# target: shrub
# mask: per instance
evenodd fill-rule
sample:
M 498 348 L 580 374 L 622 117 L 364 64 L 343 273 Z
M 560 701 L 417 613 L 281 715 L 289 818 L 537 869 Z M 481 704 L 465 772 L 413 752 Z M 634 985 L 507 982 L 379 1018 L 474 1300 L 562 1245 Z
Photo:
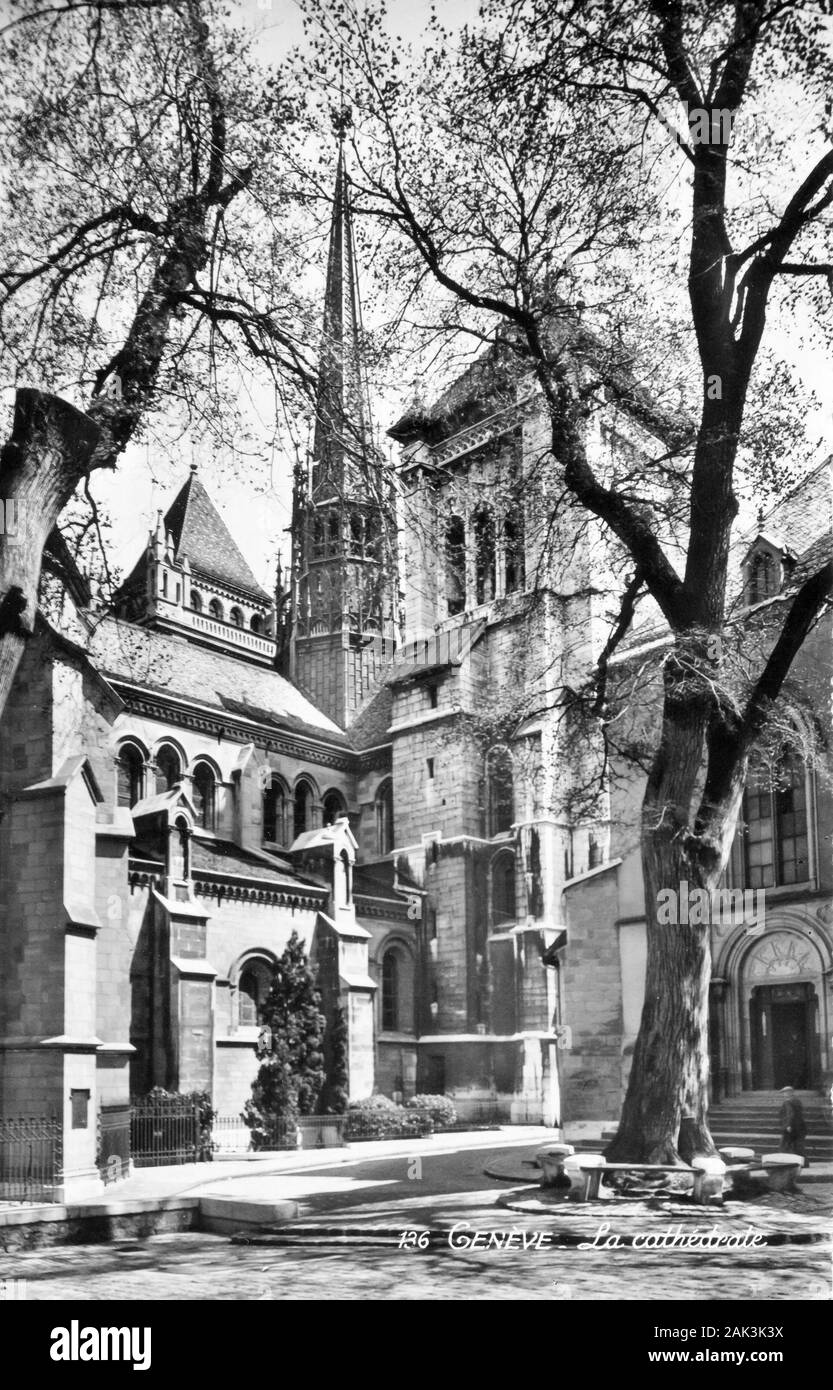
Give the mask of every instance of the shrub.
M 344 1137 L 347 1141 L 354 1140 L 390 1139 L 416 1137 L 433 1132 L 433 1123 L 431 1119 L 399 1106 L 383 1095 L 376 1095 L 349 1103 Z
M 434 1128 L 449 1127 L 457 1123 L 457 1114 L 453 1103 L 446 1095 L 416 1094 L 407 1103 L 407 1107 L 411 1109 L 418 1109 L 430 1113 Z
M 324 1081 L 322 1048 L 325 1024 L 314 974 L 298 933 L 293 931 L 276 967 L 272 985 L 263 1009 L 263 1021 L 270 1031 L 270 1051 L 259 1070 L 243 1112 L 243 1121 L 252 1130 L 252 1147 L 256 1149 L 285 1146 L 287 1134 L 294 1133 L 299 1116 L 314 1114 Z
M 349 1070 L 348 1063 L 348 1029 L 346 1012 L 342 1006 L 337 1006 L 328 1032 L 325 1036 L 329 1052 L 329 1065 L 327 1069 L 327 1079 L 320 1100 L 322 1113 L 343 1114 L 348 1107 Z

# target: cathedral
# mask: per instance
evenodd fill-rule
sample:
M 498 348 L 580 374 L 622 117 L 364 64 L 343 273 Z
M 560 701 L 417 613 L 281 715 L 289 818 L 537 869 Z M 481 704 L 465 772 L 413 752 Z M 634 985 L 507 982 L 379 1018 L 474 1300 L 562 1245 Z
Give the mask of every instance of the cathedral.
M 365 376 L 349 189 L 340 147 L 327 266 L 315 433 L 309 461 L 293 471 L 292 554 L 273 595 L 263 590 L 193 467 L 105 612 L 64 556 L 62 620 L 41 616 L 6 708 L 0 765 L 0 1116 L 61 1116 L 67 1192 L 96 1180 L 100 1131 L 126 1123 L 130 1098 L 160 1086 L 171 1092 L 207 1091 L 221 1115 L 239 1115 L 258 1070 L 257 1034 L 275 963 L 295 930 L 313 960 L 328 1022 L 342 1009 L 347 1027 L 350 1098 L 447 1093 L 460 1113 L 558 1125 L 565 1119 L 616 1120 L 644 994 L 644 913 L 638 851 L 639 785 L 612 782 L 600 809 L 581 800 L 595 757 L 554 696 L 585 681 L 609 635 L 616 566 L 597 527 L 562 504 L 541 399 L 496 345 L 437 398 L 411 405 L 388 429 L 399 455 L 392 469 L 374 442 Z M 750 782 L 730 883 L 767 890 L 766 924 L 754 935 L 744 925 L 714 926 L 713 1075 L 717 1094 L 787 1084 L 818 1086 L 831 1067 L 831 795 L 822 777 L 794 758 L 783 789 Z M 830 533 L 830 464 L 744 538 L 738 561 L 739 603 L 774 604 L 789 575 L 810 563 Z M 610 392 L 609 407 L 588 426 L 588 452 L 603 470 L 663 447 L 675 424 L 646 404 L 630 413 Z M 829 626 L 819 625 L 800 661 L 823 731 L 830 728 Z M 630 663 L 665 637 L 649 625 L 633 633 L 615 660 Z

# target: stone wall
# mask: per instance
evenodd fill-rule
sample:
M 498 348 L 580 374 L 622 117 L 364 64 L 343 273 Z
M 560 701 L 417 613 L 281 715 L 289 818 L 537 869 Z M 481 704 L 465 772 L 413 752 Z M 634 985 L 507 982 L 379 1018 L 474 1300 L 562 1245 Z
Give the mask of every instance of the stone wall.
M 617 1119 L 621 1101 L 621 1060 L 623 1036 L 622 993 L 617 925 L 618 901 L 616 868 L 605 868 L 590 874 L 566 887 L 568 935 L 563 964 L 564 1022 L 571 1028 L 571 1047 L 560 1052 L 563 1117 L 566 1121 L 579 1119 L 608 1120 Z

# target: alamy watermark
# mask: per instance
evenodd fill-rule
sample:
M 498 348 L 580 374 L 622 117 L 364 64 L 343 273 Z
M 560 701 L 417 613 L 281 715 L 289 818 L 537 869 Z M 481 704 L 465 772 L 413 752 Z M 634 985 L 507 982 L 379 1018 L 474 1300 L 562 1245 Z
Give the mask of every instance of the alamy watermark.
M 725 888 L 713 890 L 690 886 L 687 880 L 681 880 L 678 889 L 660 889 L 657 895 L 657 921 L 659 925 L 724 926 L 746 926 L 747 935 L 756 936 L 763 934 L 765 927 L 765 889 L 731 889 Z
M 0 499 L 0 536 L 5 536 L 11 542 L 17 541 L 19 537 L 20 509 L 20 503 L 15 499 Z

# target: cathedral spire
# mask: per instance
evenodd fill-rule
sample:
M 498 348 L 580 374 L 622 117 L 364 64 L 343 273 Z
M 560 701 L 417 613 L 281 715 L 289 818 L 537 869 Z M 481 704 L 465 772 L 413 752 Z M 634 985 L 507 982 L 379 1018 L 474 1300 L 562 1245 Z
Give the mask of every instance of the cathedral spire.
M 350 184 L 345 165 L 345 137 L 352 120 L 349 108 L 344 105 L 332 118 L 338 141 L 338 155 L 331 221 L 313 449 L 313 495 L 319 498 L 349 495 L 361 490 L 360 481 L 372 451 L 369 404 L 362 366 L 362 327 L 353 236 Z
M 375 689 L 394 653 L 396 640 L 397 542 L 393 489 L 381 452 L 373 446 L 370 409 L 362 353 L 362 332 L 350 197 L 350 182 L 345 165 L 345 139 L 351 120 L 349 109 L 343 105 L 332 121 L 339 141 L 329 245 L 311 470 L 297 462 L 293 486 L 292 553 L 287 639 L 280 658 L 304 692 L 343 729 L 348 727 L 368 694 Z

